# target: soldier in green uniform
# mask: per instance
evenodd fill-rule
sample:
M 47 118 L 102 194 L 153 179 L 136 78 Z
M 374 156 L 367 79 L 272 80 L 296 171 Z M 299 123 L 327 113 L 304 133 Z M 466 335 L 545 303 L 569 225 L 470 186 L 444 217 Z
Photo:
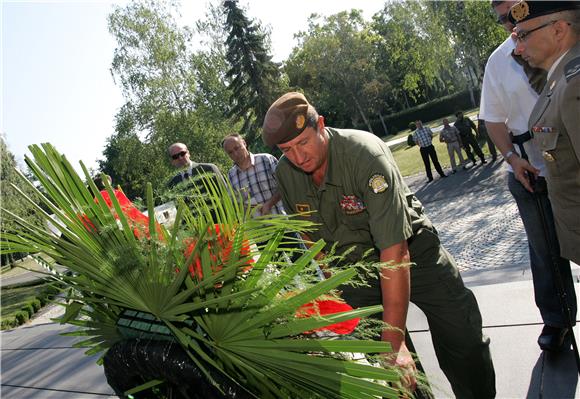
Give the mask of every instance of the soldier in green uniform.
M 548 190 L 552 206 L 560 248 L 561 256 L 580 265 L 580 43 L 580 2 L 570 1 L 533 2 L 521 1 L 512 7 L 511 16 L 516 25 L 517 46 L 516 51 L 533 66 L 549 71 L 547 82 L 530 116 L 529 128 L 533 135 L 534 142 L 540 149 L 546 162 Z M 530 167 L 527 172 L 536 173 L 534 169 Z
M 454 126 L 459 130 L 462 143 L 464 149 L 468 157 L 472 162 L 475 167 L 476 162 L 475 158 L 471 150 L 471 148 L 480 159 L 482 164 L 487 163 L 485 159 L 484 155 L 475 137 L 471 132 L 472 131 L 477 134 L 477 127 L 471 119 L 464 117 L 463 112 L 458 110 L 455 115 L 456 119 Z
M 371 288 L 344 288 L 343 296 L 352 306 L 383 305 L 383 321 L 400 330 L 385 329 L 380 339 L 390 342 L 397 356 L 389 361 L 411 372 L 403 382 L 413 390 L 415 382 L 412 375 L 415 365 L 405 343 L 404 334 L 409 301 L 415 303 L 427 316 L 439 364 L 449 380 L 457 398 L 491 398 L 495 396 L 495 376 L 489 348 L 489 339 L 483 336 L 481 315 L 474 295 L 465 287 L 452 258 L 441 245 L 435 229 L 423 211 L 422 205 L 406 186 L 386 144 L 374 135 L 363 131 L 325 128 L 324 120 L 300 93 L 287 93 L 272 104 L 266 115 L 262 133 L 265 144 L 271 147 L 277 145 L 284 155 L 277 166 L 276 174 L 285 207 L 289 213 L 311 212 L 298 216 L 319 224 L 319 229 L 309 234 L 312 240 L 324 239 L 329 249 L 334 243 L 339 253 L 354 246 L 355 250 L 347 254 L 347 261 L 358 262 L 369 249 L 371 253 L 369 260 L 399 263 L 414 262 L 413 267 L 383 268 L 378 279 L 371 281 Z

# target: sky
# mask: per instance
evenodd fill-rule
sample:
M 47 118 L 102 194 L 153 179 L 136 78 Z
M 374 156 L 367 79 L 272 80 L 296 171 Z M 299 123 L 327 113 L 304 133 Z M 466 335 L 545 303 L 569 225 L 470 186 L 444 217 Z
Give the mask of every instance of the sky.
M 80 171 L 79 160 L 88 167 L 96 169 L 107 139 L 114 133 L 114 116 L 124 102 L 120 87 L 116 86 L 110 71 L 111 62 L 116 44 L 107 27 L 107 17 L 116 5 L 127 4 L 127 0 L 100 0 L 52 1 L 0 0 L 1 41 L 0 54 L 1 65 L 0 82 L 0 133 L 19 164 L 24 165 L 23 161 L 29 145 L 50 142 Z M 258 19 L 262 24 L 270 26 L 274 61 L 282 61 L 289 55 L 295 43 L 294 34 L 307 29 L 307 20 L 310 14 L 330 15 L 355 7 L 363 10 L 364 18 L 369 19 L 382 8 L 385 0 L 367 0 L 355 2 L 351 0 L 298 0 L 286 1 L 264 0 L 242 0 L 240 4 L 246 8 L 249 17 Z M 181 8 L 182 17 L 180 23 L 193 27 L 194 21 L 204 18 L 207 0 L 183 0 Z

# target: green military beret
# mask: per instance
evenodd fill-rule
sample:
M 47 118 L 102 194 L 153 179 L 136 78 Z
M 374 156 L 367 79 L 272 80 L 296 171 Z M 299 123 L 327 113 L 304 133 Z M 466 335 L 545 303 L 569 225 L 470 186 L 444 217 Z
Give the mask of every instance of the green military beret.
M 522 0 L 515 4 L 510 10 L 509 17 L 510 21 L 514 24 L 520 23 L 537 17 L 571 9 L 580 9 L 580 2 L 576 1 L 530 1 Z
M 265 144 L 270 148 L 278 144 L 289 141 L 301 134 L 307 126 L 307 118 L 315 112 L 314 108 L 310 105 L 303 94 L 296 92 L 290 92 L 285 94 L 272 104 L 266 114 L 262 129 L 262 138 Z

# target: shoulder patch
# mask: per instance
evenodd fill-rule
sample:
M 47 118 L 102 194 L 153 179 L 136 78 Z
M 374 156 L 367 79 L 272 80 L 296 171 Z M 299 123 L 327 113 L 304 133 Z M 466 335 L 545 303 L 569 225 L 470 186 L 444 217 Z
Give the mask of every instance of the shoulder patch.
M 388 188 L 388 184 L 385 179 L 385 177 L 381 174 L 374 174 L 369 180 L 369 186 L 373 191 L 373 192 L 377 194 L 383 192 Z
M 576 76 L 580 74 L 580 57 L 576 57 L 570 61 L 565 65 L 564 70 L 565 77 L 567 82 L 569 81 Z

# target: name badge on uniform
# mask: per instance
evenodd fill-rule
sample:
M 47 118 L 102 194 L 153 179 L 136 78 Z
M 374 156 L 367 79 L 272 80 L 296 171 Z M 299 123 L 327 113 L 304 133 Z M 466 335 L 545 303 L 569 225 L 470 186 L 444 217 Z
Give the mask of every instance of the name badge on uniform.
M 295 204 L 295 207 L 298 213 L 304 213 L 309 212 L 311 211 L 310 206 L 309 204 Z
M 349 215 L 353 215 L 361 213 L 367 208 L 362 201 L 362 200 L 353 195 L 343 195 L 343 199 L 339 203 L 341 208 L 345 214 Z

